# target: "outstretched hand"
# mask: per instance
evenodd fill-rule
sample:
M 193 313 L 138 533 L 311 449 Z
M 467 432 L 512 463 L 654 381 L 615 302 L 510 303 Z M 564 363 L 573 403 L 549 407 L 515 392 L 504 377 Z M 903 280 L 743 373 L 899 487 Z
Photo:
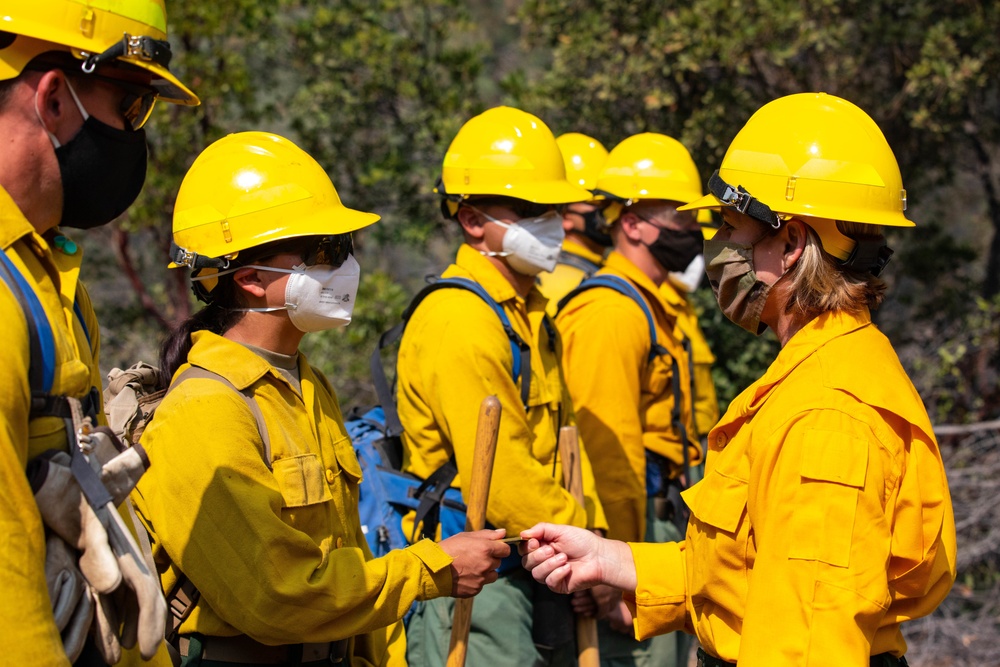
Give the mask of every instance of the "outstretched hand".
M 520 533 L 526 541 L 521 547 L 522 565 L 531 572 L 535 580 L 545 584 L 554 592 L 566 594 L 603 584 L 626 590 L 634 590 L 636 585 L 634 561 L 630 549 L 625 543 L 602 538 L 585 529 L 562 525 L 542 523 Z
M 502 559 L 510 554 L 510 546 L 501 541 L 505 534 L 505 529 L 475 531 L 459 533 L 440 542 L 440 546 L 453 560 L 451 567 L 453 577 L 452 596 L 458 598 L 471 597 L 479 593 L 484 586 L 497 580 L 498 576 L 496 570 Z

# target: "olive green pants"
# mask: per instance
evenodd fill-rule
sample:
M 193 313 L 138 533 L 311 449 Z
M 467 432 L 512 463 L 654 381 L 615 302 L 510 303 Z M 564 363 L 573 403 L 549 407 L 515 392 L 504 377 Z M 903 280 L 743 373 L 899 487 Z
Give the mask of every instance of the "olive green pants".
M 657 636 L 641 641 L 635 640 L 632 634 L 627 635 L 612 629 L 606 621 L 599 621 L 598 627 L 600 655 L 602 667 L 686 667 L 693 637 L 683 632 L 676 632 Z M 673 523 L 656 519 L 653 509 L 653 504 L 651 500 L 647 505 L 647 522 L 646 541 L 660 543 L 679 540 L 683 537 Z
M 576 664 L 575 643 L 572 639 L 552 650 L 534 645 L 532 630 L 534 587 L 529 573 L 519 568 L 503 576 L 496 582 L 485 587 L 474 599 L 467 653 L 466 665 L 496 667 L 572 667 Z M 441 598 L 417 604 L 407 627 L 407 660 L 410 667 L 442 667 L 446 664 L 450 640 L 454 603 L 453 598 Z

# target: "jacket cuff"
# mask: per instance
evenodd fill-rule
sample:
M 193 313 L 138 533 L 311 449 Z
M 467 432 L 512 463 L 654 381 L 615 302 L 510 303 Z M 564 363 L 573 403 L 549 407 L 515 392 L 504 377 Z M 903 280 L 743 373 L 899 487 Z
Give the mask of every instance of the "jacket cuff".
M 683 542 L 657 543 L 629 543 L 635 565 L 637 585 L 634 593 L 626 592 L 623 597 L 633 615 L 633 625 L 635 637 L 640 640 L 653 636 L 685 628 L 687 619 L 685 573 Z
M 451 595 L 453 581 L 451 567 L 453 560 L 437 543 L 429 539 L 423 539 L 406 548 L 406 551 L 415 556 L 422 562 L 429 572 L 422 585 L 421 600 L 427 600 Z

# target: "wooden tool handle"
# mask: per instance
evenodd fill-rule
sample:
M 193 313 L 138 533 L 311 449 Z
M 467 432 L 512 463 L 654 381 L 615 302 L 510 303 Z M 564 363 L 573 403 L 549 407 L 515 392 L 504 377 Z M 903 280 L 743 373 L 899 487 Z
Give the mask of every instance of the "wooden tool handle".
M 565 426 L 560 429 L 558 446 L 559 456 L 562 461 L 563 479 L 564 486 L 581 506 L 585 506 L 582 477 L 582 469 L 577 431 L 576 426 Z M 600 663 L 596 618 L 577 616 L 576 621 L 578 657 L 578 667 L 599 667 Z
M 489 396 L 482 401 L 479 413 L 473 461 L 473 467 L 469 487 L 469 496 L 466 503 L 467 509 L 466 531 L 482 530 L 485 526 L 486 510 L 498 437 L 501 412 L 501 404 L 496 396 Z M 457 599 L 455 604 L 447 667 L 464 667 L 471 624 L 472 605 L 474 598 Z

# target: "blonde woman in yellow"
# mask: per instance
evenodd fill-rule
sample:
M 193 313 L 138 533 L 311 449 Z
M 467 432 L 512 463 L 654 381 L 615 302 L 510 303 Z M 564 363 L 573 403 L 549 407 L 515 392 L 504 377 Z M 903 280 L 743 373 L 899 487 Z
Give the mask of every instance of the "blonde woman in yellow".
M 405 641 L 400 619 L 414 601 L 444 596 L 471 596 L 497 577 L 494 570 L 510 548 L 497 540 L 502 531 L 460 534 L 437 545 L 428 539 L 374 560 L 363 535 L 357 509 L 360 468 L 344 426 L 339 403 L 327 379 L 297 351 L 305 334 L 349 324 L 357 294 L 360 268 L 353 255 L 352 232 L 376 221 L 379 216 L 345 208 L 323 168 L 291 142 L 273 134 L 250 132 L 231 135 L 209 146 L 192 165 L 178 193 L 173 226 L 172 265 L 190 267 L 203 310 L 172 332 L 162 348 L 161 370 L 174 381 L 142 439 L 154 471 L 144 477 L 133 496 L 152 540 L 164 591 L 195 589 L 193 608 L 180 620 L 178 645 L 185 665 L 294 664 L 405 665 Z
M 725 315 L 755 335 L 771 327 L 783 347 L 767 372 L 735 399 L 710 435 L 705 479 L 683 494 L 692 514 L 684 542 L 656 545 L 600 540 L 589 532 L 543 523 L 521 534 L 530 539 L 523 562 L 537 579 L 562 592 L 604 583 L 621 588 L 634 614 L 634 631 L 639 638 L 679 629 L 698 635 L 700 665 L 715 667 L 906 665 L 901 622 L 929 614 L 946 597 L 955 577 L 955 531 L 946 477 L 927 413 L 887 339 L 871 321 L 870 311 L 882 301 L 885 285 L 878 277 L 890 256 L 881 227 L 912 227 L 904 215 L 906 197 L 895 157 L 876 124 L 861 109 L 842 99 L 822 93 L 784 96 L 760 109 L 737 135 L 709 186 L 710 194 L 687 208 L 721 208 L 724 224 L 705 248 L 707 274 Z

